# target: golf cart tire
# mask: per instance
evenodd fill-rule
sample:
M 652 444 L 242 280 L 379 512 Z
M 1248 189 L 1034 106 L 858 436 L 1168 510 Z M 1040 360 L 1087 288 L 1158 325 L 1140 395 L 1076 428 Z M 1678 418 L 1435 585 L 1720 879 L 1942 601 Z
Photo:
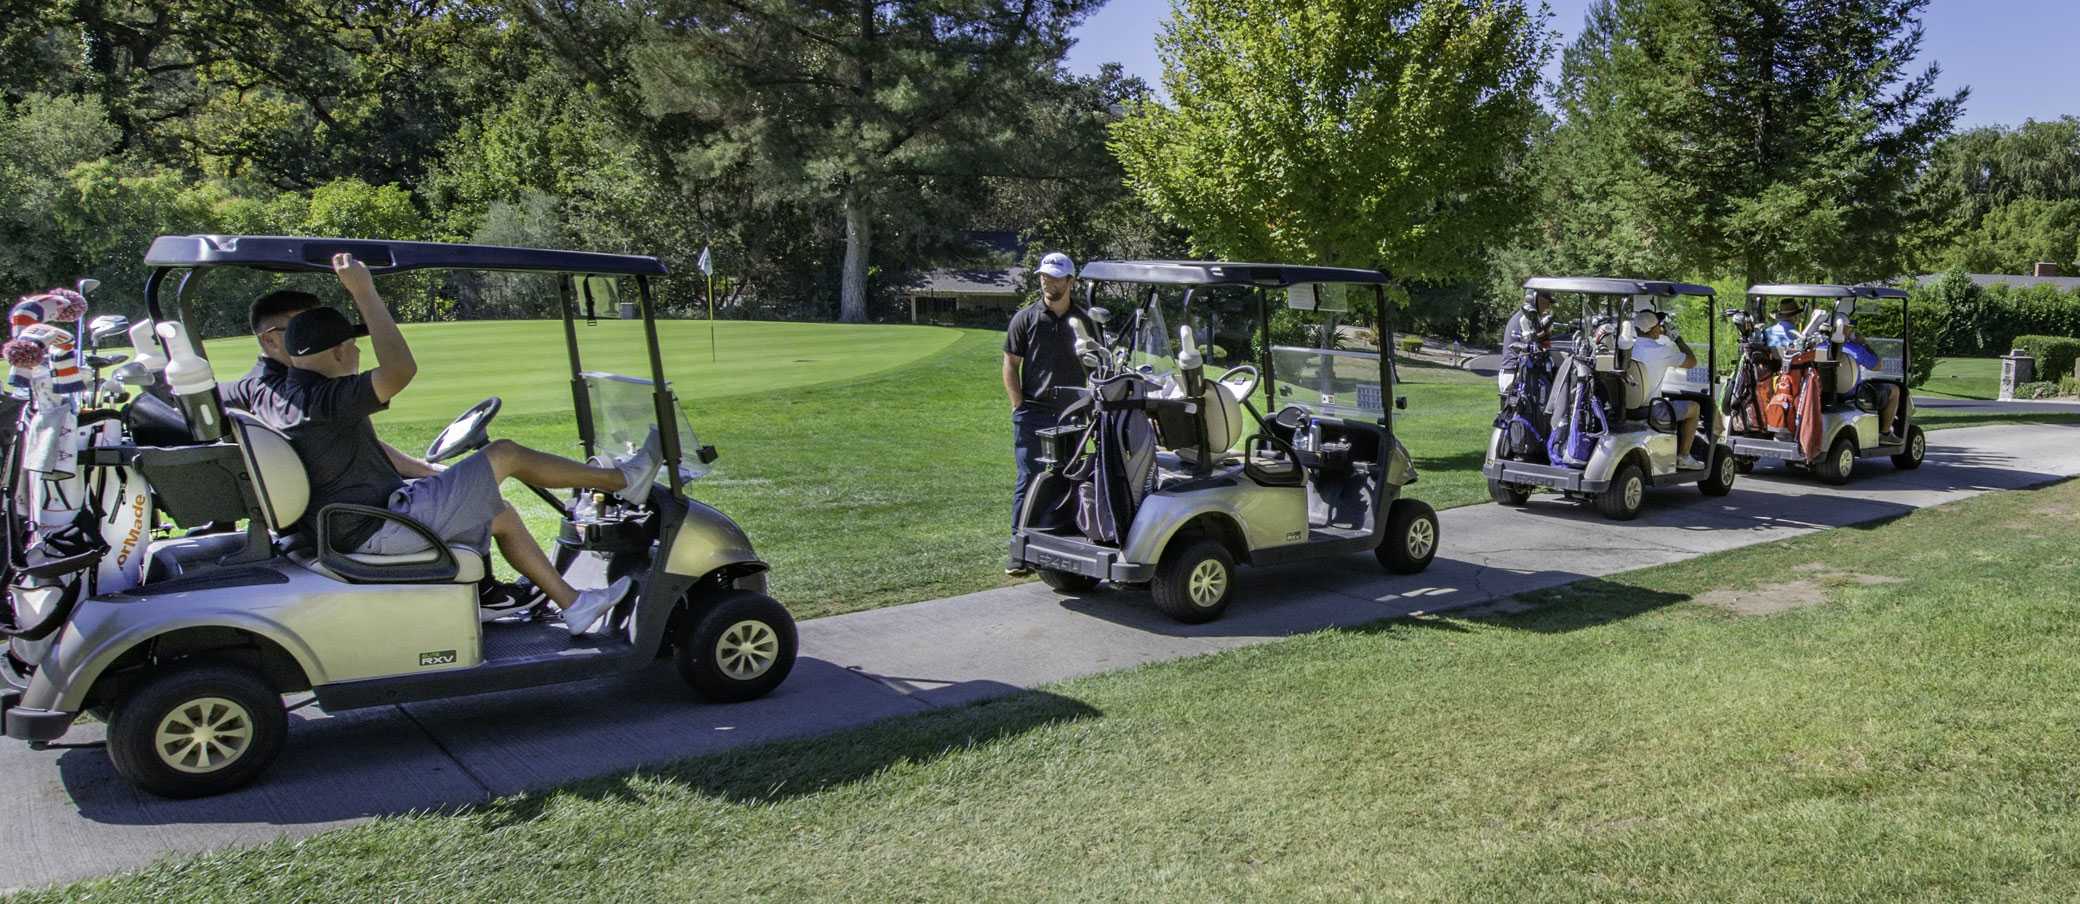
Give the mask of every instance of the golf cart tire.
M 287 715 L 280 693 L 255 670 L 234 664 L 207 662 L 176 663 L 149 678 L 118 703 L 111 714 L 107 731 L 107 751 L 116 772 L 132 785 L 162 798 L 187 799 L 225 793 L 250 783 L 268 767 L 286 743 Z M 245 722 L 249 731 L 247 745 L 220 769 L 198 773 L 178 770 L 156 751 L 155 738 L 162 723 L 181 709 L 206 698 L 217 698 L 245 712 L 231 718 Z
M 1708 465 L 1708 477 L 1698 484 L 1700 490 L 1706 497 L 1722 497 L 1730 493 L 1739 470 L 1738 461 L 1728 449 L 1716 448 Z
M 1085 575 L 1052 569 L 1041 568 L 1037 570 L 1039 579 L 1047 586 L 1058 593 L 1071 594 L 1087 593 L 1096 589 L 1099 583 L 1099 579 Z
M 1217 540 L 1201 536 L 1172 546 L 1159 563 L 1151 588 L 1152 597 L 1158 609 L 1176 621 L 1188 624 L 1199 624 L 1213 621 L 1222 615 L 1232 599 L 1236 563 L 1228 549 Z M 1192 578 L 1207 564 L 1218 565 L 1218 595 L 1203 603 L 1195 600 L 1192 591 Z
M 785 681 L 796 660 L 798 640 L 795 622 L 785 607 L 769 597 L 748 591 L 729 591 L 716 595 L 700 610 L 683 613 L 674 643 L 673 661 L 682 679 L 707 701 L 722 703 L 744 702 L 766 695 Z M 732 651 L 720 649 L 727 640 Z
M 1857 456 L 1856 444 L 1852 438 L 1844 433 L 1831 444 L 1825 456 L 1813 466 L 1813 471 L 1820 481 L 1829 485 L 1842 485 L 1849 482 Z
M 1918 426 L 1911 426 L 1906 440 L 1905 447 L 1902 452 L 1891 457 L 1893 465 L 1899 470 L 1914 470 L 1920 467 L 1925 457 L 1926 447 L 1925 432 Z
M 1531 488 L 1507 483 L 1490 478 L 1487 483 L 1491 498 L 1496 504 L 1508 507 L 1520 507 L 1526 505 L 1532 493 Z
M 1759 462 L 1757 458 L 1749 456 L 1734 455 L 1734 462 L 1736 473 L 1743 476 L 1753 474 Z
M 1400 575 L 1416 574 L 1426 570 L 1434 559 L 1440 543 L 1440 527 L 1434 509 L 1427 503 L 1413 499 L 1396 499 L 1390 507 L 1387 536 L 1382 544 L 1374 550 L 1376 558 L 1388 572 Z
M 1644 471 L 1636 460 L 1626 460 L 1619 465 L 1613 474 L 1608 487 L 1596 495 L 1595 502 L 1598 512 L 1609 520 L 1625 521 L 1635 519 L 1643 506 L 1646 484 Z

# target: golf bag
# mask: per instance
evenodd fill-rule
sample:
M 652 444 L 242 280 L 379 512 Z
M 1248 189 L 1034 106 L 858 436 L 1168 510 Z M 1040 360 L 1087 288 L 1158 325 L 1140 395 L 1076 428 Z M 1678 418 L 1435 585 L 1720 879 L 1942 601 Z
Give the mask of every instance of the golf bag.
M 1560 368 L 1566 376 L 1565 383 L 1554 387 L 1556 400 L 1564 399 L 1564 422 L 1557 422 L 1547 446 L 1550 463 L 1575 467 L 1586 466 L 1599 441 L 1611 432 L 1608 410 L 1603 399 L 1598 397 L 1592 357 L 1569 356 Z
M 1147 397 L 1152 385 L 1137 374 L 1123 374 L 1098 382 L 1093 388 L 1097 408 L 1095 449 L 1065 475 L 1082 482 L 1077 486 L 1076 523 L 1079 530 L 1096 543 L 1120 543 L 1142 500 L 1147 497 L 1155 470 L 1156 433 L 1147 408 Z
M 1550 354 L 1544 348 L 1525 351 L 1517 361 L 1515 377 L 1504 396 L 1501 409 L 1493 425 L 1503 431 L 1503 455 L 1512 460 L 1542 464 L 1549 463 L 1547 447 L 1552 430 L 1552 420 L 1547 410 L 1548 399 L 1552 391 L 1552 366 Z

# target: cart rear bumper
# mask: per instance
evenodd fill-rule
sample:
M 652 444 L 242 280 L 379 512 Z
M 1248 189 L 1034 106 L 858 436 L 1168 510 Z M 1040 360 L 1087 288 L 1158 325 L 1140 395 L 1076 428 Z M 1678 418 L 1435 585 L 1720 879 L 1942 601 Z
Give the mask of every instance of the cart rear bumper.
M 1758 458 L 1771 458 L 1792 461 L 1805 461 L 1807 457 L 1796 442 L 1750 437 L 1734 436 L 1729 438 L 1729 444 L 1734 454 L 1745 457 Z
M 1153 580 L 1155 565 L 1125 562 L 1119 549 L 1097 545 L 1086 540 L 1030 531 L 1019 531 L 1012 536 L 1010 554 L 1012 561 L 1026 566 L 1070 573 L 1117 583 L 1138 583 Z
M 1588 480 L 1582 471 L 1565 467 L 1503 460 L 1485 462 L 1482 472 L 1487 479 L 1515 485 L 1543 487 L 1564 492 L 1587 493 L 1599 493 L 1608 487 L 1608 480 Z
M 34 742 L 46 742 L 62 737 L 69 729 L 76 717 L 76 713 L 42 710 L 17 706 L 21 698 L 19 693 L 7 692 L 0 695 L 0 721 L 4 721 L 4 732 L 8 738 Z

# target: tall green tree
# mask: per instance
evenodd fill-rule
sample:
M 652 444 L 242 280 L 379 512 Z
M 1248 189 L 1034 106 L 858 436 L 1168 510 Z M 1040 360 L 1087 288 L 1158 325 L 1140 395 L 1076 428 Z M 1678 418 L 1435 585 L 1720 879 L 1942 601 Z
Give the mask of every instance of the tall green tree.
M 1987 126 L 1968 130 L 1946 137 L 1938 145 L 1916 188 L 1923 214 L 1925 266 L 1941 269 L 1966 257 L 1984 259 L 1983 251 L 1995 244 L 1982 230 L 1990 216 L 2007 209 L 1996 231 L 2016 235 L 2015 222 L 2030 207 L 2080 198 L 2080 117 L 2068 116 L 2053 120 L 2026 122 L 2018 127 Z M 2040 260 L 2071 260 L 2075 250 L 2067 247 L 2051 255 L 2035 252 Z M 1994 253 L 1997 259 L 2016 256 Z M 1968 244 L 1981 250 L 1966 250 Z
M 1522 214 L 1520 188 L 1504 175 L 1524 155 L 1537 111 L 1534 91 L 1548 44 L 1542 21 L 1517 0 L 1179 0 L 1157 40 L 1170 102 L 1141 101 L 1113 129 L 1113 144 L 1133 188 L 1161 215 L 1186 229 L 1200 253 L 1382 268 L 1400 279 L 1437 279 L 1474 274 L 1487 246 Z
M 605 84 L 625 72 L 639 88 L 645 115 L 668 124 L 680 142 L 669 154 L 690 189 L 726 183 L 744 186 L 765 204 L 829 210 L 842 218 L 843 244 L 839 314 L 844 321 L 865 320 L 868 276 L 878 228 L 894 219 L 918 226 L 916 212 L 951 203 L 978 203 L 978 180 L 1016 172 L 1045 147 L 1018 129 L 1030 98 L 1045 86 L 1069 44 L 1068 33 L 1099 0 L 660 0 L 625 7 L 641 40 L 624 54 L 612 54 L 586 37 L 611 27 L 614 9 L 579 9 L 585 3 L 530 3 L 525 8 L 532 20 L 546 25 L 566 61 Z
M 1696 272 L 1739 274 L 1748 279 L 1881 277 L 1901 271 L 1908 257 L 1913 179 L 1961 111 L 1967 91 L 1946 95 L 1936 91 L 1937 65 L 1909 72 L 1923 39 L 1919 17 L 1928 0 L 1815 0 L 1796 4 L 1729 0 L 1614 0 L 1615 20 L 1606 63 L 1617 94 L 1605 114 L 1639 164 L 1637 196 L 1656 228 L 1665 230 L 1680 261 Z

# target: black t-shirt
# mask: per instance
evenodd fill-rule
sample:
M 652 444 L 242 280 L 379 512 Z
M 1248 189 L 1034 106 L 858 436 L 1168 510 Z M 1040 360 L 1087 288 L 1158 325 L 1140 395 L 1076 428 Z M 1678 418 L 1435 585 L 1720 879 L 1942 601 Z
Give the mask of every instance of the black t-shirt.
M 1027 305 L 1013 316 L 1008 327 L 1004 348 L 1005 353 L 1021 358 L 1021 393 L 1027 407 L 1058 411 L 1070 401 L 1053 394 L 1054 387 L 1078 387 L 1086 384 L 1086 373 L 1074 350 L 1076 336 L 1070 324 L 1071 317 L 1081 322 L 1094 339 L 1099 337 L 1099 331 L 1084 309 L 1073 302 L 1065 314 L 1057 315 L 1048 310 L 1043 299 Z
M 219 386 L 224 404 L 245 410 L 286 433 L 308 472 L 312 499 L 298 529 L 314 535 L 316 513 L 330 503 L 347 503 L 386 509 L 391 495 L 404 483 L 376 436 L 370 417 L 388 406 L 376 397 L 370 373 L 331 379 L 316 372 L 291 368 L 263 358 L 245 378 Z M 335 549 L 355 550 L 382 525 L 377 519 L 341 518 Z

